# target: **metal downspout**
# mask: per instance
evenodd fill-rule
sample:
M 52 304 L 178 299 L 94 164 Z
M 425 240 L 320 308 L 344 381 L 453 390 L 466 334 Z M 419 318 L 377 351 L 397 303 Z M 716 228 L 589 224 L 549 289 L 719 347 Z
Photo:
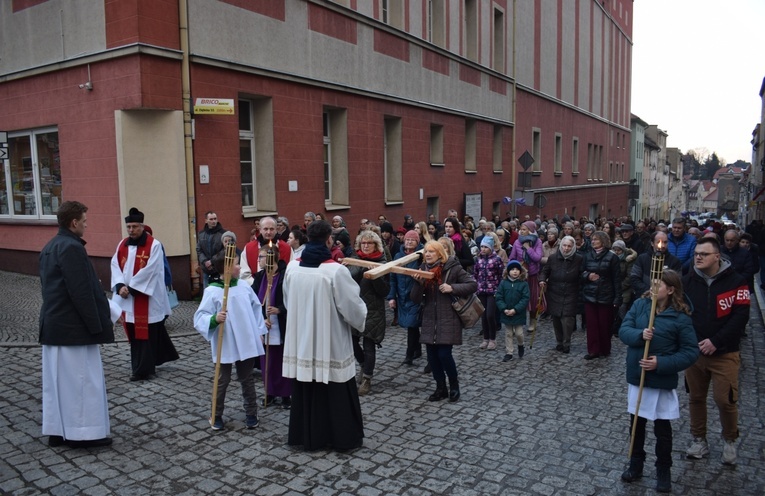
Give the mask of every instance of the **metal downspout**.
M 181 73 L 182 87 L 183 123 L 185 158 L 187 198 L 187 209 L 189 236 L 191 292 L 194 296 L 198 294 L 200 289 L 200 277 L 198 271 L 198 260 L 196 250 L 197 240 L 194 171 L 191 110 L 189 49 L 188 18 L 188 0 L 179 0 L 179 22 L 180 46 L 183 55 Z
M 513 0 L 513 31 L 512 36 L 513 44 L 512 79 L 513 77 L 512 100 L 512 118 L 513 126 L 511 150 L 511 190 L 509 196 L 514 197 L 517 185 L 516 184 L 517 171 L 516 168 L 516 144 L 517 122 L 517 78 L 516 71 L 517 49 L 517 37 L 516 33 L 517 21 L 517 11 L 516 6 L 517 0 Z M 513 216 L 517 215 L 517 204 L 513 201 L 512 206 Z

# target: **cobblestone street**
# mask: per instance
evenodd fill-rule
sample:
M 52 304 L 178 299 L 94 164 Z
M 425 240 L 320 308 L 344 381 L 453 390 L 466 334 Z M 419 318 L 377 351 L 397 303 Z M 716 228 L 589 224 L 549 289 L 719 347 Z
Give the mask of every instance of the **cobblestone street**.
M 626 412 L 625 347 L 614 337 L 612 357 L 585 362 L 584 332 L 576 331 L 570 356 L 555 352 L 551 324 L 544 320 L 526 357 L 502 364 L 504 332 L 499 333 L 497 351 L 480 351 L 478 329 L 465 331 L 464 345 L 455 348 L 463 397 L 456 403 L 426 401 L 434 386 L 432 376 L 424 374 L 422 358 L 412 368 L 402 365 L 406 330 L 390 326 L 377 359 L 371 394 L 361 399 L 366 435 L 363 448 L 347 453 L 303 452 L 286 446 L 288 411 L 274 406 L 260 411 L 260 427 L 246 431 L 239 384 L 232 383 L 226 402 L 226 430 L 214 433 L 208 425 L 213 371 L 209 345 L 192 327 L 194 302 L 182 302 L 167 324 L 182 359 L 160 368 L 154 381 L 130 382 L 129 348 L 120 329 L 117 343 L 102 347 L 114 446 L 96 449 L 50 448 L 41 433 L 41 348 L 36 343 L 40 297 L 39 278 L 0 271 L 0 356 L 5 367 L 0 387 L 0 494 L 104 495 L 108 494 L 325 495 L 632 495 L 655 494 L 654 439 L 650 427 L 647 441 L 648 461 L 643 479 L 628 485 L 619 479 L 626 465 L 629 440 L 629 416 Z M 721 465 L 722 442 L 716 408 L 710 400 L 710 457 L 695 462 L 684 457 L 689 441 L 687 394 L 680 386 L 681 419 L 673 421 L 674 441 L 672 478 L 674 495 L 765 495 L 765 406 L 765 339 L 760 308 L 753 302 L 751 320 L 742 347 L 739 459 L 736 467 Z M 257 394 L 262 401 L 262 381 Z

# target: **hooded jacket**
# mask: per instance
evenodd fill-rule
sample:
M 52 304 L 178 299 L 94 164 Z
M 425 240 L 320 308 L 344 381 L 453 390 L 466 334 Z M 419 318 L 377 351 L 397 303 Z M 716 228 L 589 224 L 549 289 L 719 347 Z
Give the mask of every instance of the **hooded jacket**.
M 678 311 L 671 306 L 656 315 L 654 321 L 654 335 L 650 342 L 648 356 L 657 356 L 657 370 L 647 371 L 645 377 L 645 386 L 657 389 L 676 389 L 678 384 L 678 372 L 687 369 L 697 360 L 699 353 L 698 346 L 691 319 L 687 314 Z M 639 386 L 641 373 L 639 362 L 643 357 L 646 342 L 641 335 L 649 324 L 652 302 L 650 298 L 640 298 L 634 304 L 625 317 L 619 332 L 619 337 L 628 347 L 626 359 L 626 377 L 629 384 Z
M 683 279 L 684 292 L 693 305 L 692 319 L 698 342 L 708 338 L 717 349 L 713 355 L 720 355 L 732 352 L 740 351 L 740 341 L 749 318 L 750 302 L 750 295 L 747 281 L 733 270 L 731 263 L 721 258 L 721 267 L 717 274 L 710 277 L 693 267 Z

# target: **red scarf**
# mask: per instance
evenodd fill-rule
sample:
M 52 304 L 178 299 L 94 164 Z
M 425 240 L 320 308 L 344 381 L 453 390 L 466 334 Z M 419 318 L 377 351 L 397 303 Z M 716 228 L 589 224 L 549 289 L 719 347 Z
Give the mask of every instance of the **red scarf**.
M 133 296 L 134 300 L 133 307 L 134 319 L 135 339 L 140 340 L 148 340 L 149 322 L 149 295 L 142 293 Z M 147 233 L 146 244 L 136 246 L 136 254 L 135 261 L 133 265 L 133 277 L 147 265 L 149 259 L 154 238 Z M 129 249 L 127 242 L 129 238 L 125 238 L 118 248 L 118 263 L 121 270 L 123 270 L 127 262 Z M 125 317 L 123 311 L 123 322 L 125 322 Z
M 378 260 L 384 256 L 385 255 L 381 252 L 376 250 L 373 252 L 369 254 L 367 254 L 361 251 L 362 250 L 357 250 L 356 253 L 359 257 L 360 259 L 371 260 Z

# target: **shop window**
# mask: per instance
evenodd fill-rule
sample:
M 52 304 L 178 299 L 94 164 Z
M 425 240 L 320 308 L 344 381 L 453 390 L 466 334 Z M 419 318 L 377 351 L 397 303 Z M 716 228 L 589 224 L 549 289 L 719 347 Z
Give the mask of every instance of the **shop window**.
M 59 206 L 63 202 L 62 191 L 62 182 L 58 132 L 56 128 L 48 128 L 38 130 L 8 133 L 8 158 L 5 162 L 4 172 L 0 176 L 0 216 L 17 217 L 36 219 L 54 219 Z

